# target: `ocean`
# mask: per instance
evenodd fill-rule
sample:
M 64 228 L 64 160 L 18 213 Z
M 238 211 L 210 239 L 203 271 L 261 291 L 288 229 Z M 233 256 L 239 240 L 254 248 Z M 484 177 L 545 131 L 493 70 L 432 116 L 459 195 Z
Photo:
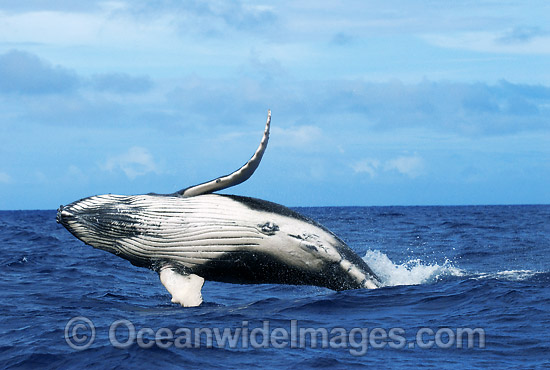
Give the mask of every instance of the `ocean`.
M 346 207 L 295 208 L 299 212 L 320 222 L 339 236 L 367 262 L 383 281 L 384 287 L 374 290 L 354 290 L 339 292 L 308 286 L 262 285 L 240 285 L 206 282 L 203 288 L 204 303 L 200 307 L 184 308 L 170 302 L 170 296 L 153 271 L 134 266 L 119 257 L 83 244 L 55 221 L 56 211 L 0 211 L 0 311 L 0 368 L 98 368 L 273 369 L 304 369 L 315 368 L 350 369 L 363 367 L 409 369 L 550 368 L 550 206 L 546 205 L 506 206 Z

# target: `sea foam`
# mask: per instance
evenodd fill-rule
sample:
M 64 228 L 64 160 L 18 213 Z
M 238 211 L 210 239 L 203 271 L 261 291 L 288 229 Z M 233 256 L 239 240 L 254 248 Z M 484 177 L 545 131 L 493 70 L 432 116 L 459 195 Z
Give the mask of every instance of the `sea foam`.
M 386 254 L 379 251 L 368 250 L 363 259 L 379 277 L 382 282 L 383 286 L 410 285 L 416 285 L 435 281 L 445 276 L 463 276 L 464 272 L 460 269 L 454 266 L 451 261 L 447 260 L 441 265 L 436 263 L 432 264 L 423 263 L 420 259 L 413 259 L 401 264 L 397 264 L 391 261 Z

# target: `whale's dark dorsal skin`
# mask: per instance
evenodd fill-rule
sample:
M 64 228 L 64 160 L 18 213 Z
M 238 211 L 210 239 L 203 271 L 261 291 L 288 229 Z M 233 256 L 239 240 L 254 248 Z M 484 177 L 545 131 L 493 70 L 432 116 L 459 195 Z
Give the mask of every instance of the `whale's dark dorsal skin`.
M 323 286 L 334 290 L 379 287 L 379 280 L 366 263 L 339 238 L 320 224 L 284 206 L 260 199 L 231 195 L 221 195 L 212 193 L 245 182 L 259 165 L 268 143 L 271 115 L 269 111 L 262 141 L 254 155 L 243 167 L 229 175 L 167 195 L 152 194 L 129 196 L 111 194 L 88 197 L 59 208 L 56 219 L 77 238 L 94 247 L 114 253 L 137 266 L 149 268 L 158 272 L 162 283 L 172 295 L 172 302 L 187 306 L 199 306 L 202 302 L 201 290 L 205 280 L 244 284 L 268 283 Z

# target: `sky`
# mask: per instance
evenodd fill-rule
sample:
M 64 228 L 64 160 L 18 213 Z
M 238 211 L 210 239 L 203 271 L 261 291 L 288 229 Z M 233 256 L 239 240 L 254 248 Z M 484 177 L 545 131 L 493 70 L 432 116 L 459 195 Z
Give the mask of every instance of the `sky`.
M 0 0 L 0 209 L 52 209 L 87 196 L 108 193 L 120 194 L 169 193 L 230 173 L 250 159 L 261 139 L 268 109 L 272 110 L 271 139 L 259 169 L 247 182 L 222 192 L 266 199 L 289 206 L 340 206 L 550 204 L 550 5 L 549 1 L 492 0 L 458 1 L 404 0 L 374 1 L 225 1 L 173 0 L 155 1 L 31 0 L 19 2 Z

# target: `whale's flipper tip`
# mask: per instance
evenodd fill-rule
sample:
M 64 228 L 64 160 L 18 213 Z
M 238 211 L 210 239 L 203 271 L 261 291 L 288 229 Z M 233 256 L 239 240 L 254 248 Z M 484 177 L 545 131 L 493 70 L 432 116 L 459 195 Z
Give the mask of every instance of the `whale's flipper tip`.
M 172 296 L 172 303 L 177 303 L 184 307 L 195 307 L 200 305 L 203 301 L 201 291 L 205 279 L 195 274 L 184 275 L 180 274 L 170 267 L 165 267 L 160 270 L 159 274 L 161 282 L 167 290 Z
M 239 184 L 250 178 L 259 165 L 267 146 L 269 138 L 271 118 L 271 110 L 268 110 L 267 119 L 262 139 L 259 146 L 253 156 L 242 167 L 228 175 L 216 178 L 213 180 L 186 188 L 179 191 L 174 194 L 184 197 L 192 197 L 204 194 L 208 194 L 217 191 L 225 189 Z

